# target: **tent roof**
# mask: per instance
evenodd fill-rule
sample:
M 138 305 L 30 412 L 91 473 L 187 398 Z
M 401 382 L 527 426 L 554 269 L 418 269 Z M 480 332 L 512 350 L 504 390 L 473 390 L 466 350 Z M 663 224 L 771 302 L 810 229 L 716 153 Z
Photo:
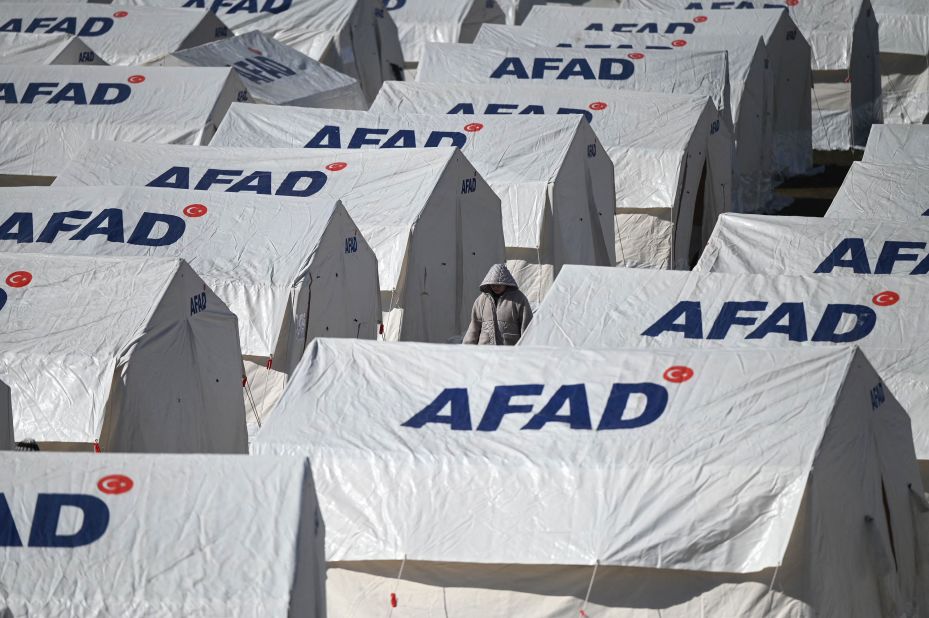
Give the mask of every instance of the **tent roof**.
M 94 54 L 92 62 L 87 60 L 86 64 L 98 64 L 102 63 L 84 41 L 77 37 L 67 34 L 36 34 L 16 32 L 0 32 L 0 49 L 4 50 L 0 58 L 0 64 L 38 65 L 53 64 L 57 60 L 63 60 L 69 49 L 74 51 L 67 56 L 73 57 L 74 61 L 58 62 L 64 64 L 85 64 L 78 59 L 81 52 L 89 52 Z
M 243 89 L 237 77 L 227 68 L 93 67 L 68 66 L 0 66 L 0 92 L 8 104 L 0 105 L 0 123 L 4 128 L 4 148 L 0 153 L 0 174 L 55 175 L 88 139 L 123 139 L 132 141 L 191 142 L 199 140 L 212 125 L 223 97 Z M 39 95 L 30 103 L 9 104 L 11 95 L 17 101 L 23 101 L 30 83 L 55 84 L 46 90 L 52 95 Z M 103 100 L 112 103 L 93 104 L 95 92 Z
M 218 67 L 231 66 L 239 75 L 253 97 L 261 101 L 274 104 L 311 104 L 315 99 L 324 102 L 330 97 L 339 95 L 356 107 L 367 105 L 356 80 L 322 64 L 258 31 L 252 31 L 232 38 L 216 41 L 174 53 L 168 63 L 207 67 Z M 295 73 L 289 75 L 285 74 L 286 69 Z
M 418 72 L 418 81 L 520 84 L 525 83 L 550 83 L 568 86 L 576 85 L 609 88 L 614 84 L 621 89 L 706 95 L 711 97 L 718 109 L 729 115 L 729 85 L 726 52 L 686 52 L 670 55 L 659 52 L 646 53 L 640 58 L 636 53 L 631 60 L 626 53 L 615 50 L 602 50 L 511 46 L 505 49 L 489 49 L 465 44 L 428 44 Z M 539 79 L 530 79 L 536 58 L 558 59 L 548 65 L 556 68 L 547 70 Z M 610 65 L 609 74 L 619 71 L 628 77 L 622 79 L 597 79 L 605 61 Z M 571 60 L 581 64 L 573 69 L 572 78 L 558 79 L 560 72 L 572 66 Z M 589 77 L 583 77 L 585 62 L 590 71 Z M 522 66 L 526 78 L 520 76 L 518 66 Z M 498 70 L 502 73 L 498 79 L 491 76 Z
M 70 31 L 84 38 L 86 43 L 108 64 L 141 65 L 152 63 L 185 46 L 192 35 L 204 36 L 211 40 L 217 37 L 217 30 L 225 30 L 223 23 L 213 14 L 205 10 L 185 12 L 179 9 L 159 9 L 143 7 L 123 7 L 116 5 L 90 3 L 0 2 L 0 28 L 12 20 L 21 20 L 21 30 L 26 30 L 34 20 L 43 19 L 42 28 L 48 28 L 50 32 Z M 69 25 L 64 19 L 76 20 Z
M 725 11 L 704 11 L 699 13 L 682 9 L 691 1 L 683 2 L 679 8 L 677 0 L 625 0 L 622 7 L 572 7 L 549 4 L 534 6 L 523 25 L 528 28 L 550 30 L 560 29 L 564 35 L 581 31 L 627 33 L 634 33 L 641 30 L 644 34 L 654 31 L 659 34 L 677 35 L 722 33 L 759 34 L 768 39 L 784 15 L 782 11 L 739 10 Z
M 917 250 L 902 249 L 903 257 L 898 259 L 895 251 L 878 266 L 879 258 L 888 242 L 925 243 L 929 237 L 929 221 L 912 218 L 906 222 L 859 219 L 792 217 L 770 217 L 754 215 L 723 214 L 719 219 L 695 270 L 722 272 L 777 272 L 783 274 L 812 274 L 819 270 L 833 274 L 869 274 L 878 271 L 908 275 L 919 267 L 923 254 Z M 855 249 L 863 246 L 864 254 Z
M 213 143 L 232 146 L 248 145 L 301 148 L 317 138 L 322 146 L 348 148 L 359 130 L 369 142 L 385 141 L 400 131 L 413 131 L 417 135 L 419 147 L 432 132 L 447 132 L 463 142 L 459 148 L 499 196 L 521 185 L 536 194 L 536 198 L 511 200 L 512 209 L 504 213 L 504 229 L 507 247 L 539 247 L 544 210 L 548 208 L 546 186 L 555 181 L 572 146 L 579 139 L 590 137 L 589 129 L 582 133 L 583 118 L 577 115 L 551 116 L 512 116 L 484 115 L 474 116 L 409 114 L 307 109 L 253 105 L 234 106 Z M 323 138 L 325 127 L 338 127 L 338 142 Z M 366 129 L 387 130 L 379 134 L 369 133 Z
M 241 344 L 244 354 L 266 355 L 274 352 L 293 286 L 309 271 L 331 219 L 342 206 L 331 198 L 297 199 L 199 191 L 164 191 L 152 188 L 59 186 L 69 184 L 70 172 L 66 169 L 56 186 L 0 189 L 0 202 L 6 212 L 32 212 L 35 235 L 39 234 L 53 213 L 65 211 L 83 211 L 93 213 L 90 218 L 98 217 L 106 207 L 120 210 L 127 239 L 144 213 L 161 213 L 171 216 L 184 225 L 183 235 L 171 245 L 155 246 L 109 241 L 106 236 L 97 234 L 83 241 L 73 241 L 71 233 L 60 234 L 50 243 L 19 243 L 14 240 L 0 240 L 0 250 L 12 253 L 57 253 L 88 256 L 110 256 L 167 257 L 184 259 L 238 317 Z M 91 142 L 78 158 L 106 168 L 128 163 L 144 149 L 125 149 L 115 143 Z M 82 223 L 73 217 L 68 223 Z M 204 212 L 193 205 L 206 207 Z
M 670 569 L 751 572 L 778 565 L 782 561 L 814 461 L 833 416 L 835 404 L 856 351 L 852 349 L 703 351 L 697 350 L 631 351 L 458 347 L 453 355 L 445 346 L 317 339 L 310 347 L 273 416 L 254 440 L 254 452 L 310 455 L 327 526 L 327 560 L 429 560 L 480 563 L 555 564 L 600 564 Z M 593 431 L 569 428 L 564 406 L 559 420 L 534 431 L 522 430 L 529 415 L 506 413 L 497 428 L 478 431 L 453 430 L 448 423 L 403 426 L 448 388 L 467 390 L 468 404 L 459 398 L 459 420 L 478 426 L 493 391 L 530 384 L 510 393 L 512 407 L 531 403 L 535 412 L 564 384 L 587 394 L 569 405 L 574 413 L 583 415 L 589 408 L 595 428 L 614 384 L 649 384 L 655 398 L 667 392 L 667 406 L 657 420 L 635 428 Z M 678 383 L 685 368 L 692 370 L 694 379 Z
M 478 114 L 496 104 L 500 114 L 556 114 L 560 108 L 585 113 L 598 137 L 606 147 L 623 146 L 660 149 L 685 149 L 692 138 L 694 129 L 712 102 L 708 96 L 616 90 L 591 87 L 515 84 L 458 84 L 411 82 L 386 82 L 372 107 L 372 111 L 418 111 L 428 105 L 434 106 L 435 112 L 453 110 L 458 104 L 469 103 Z M 230 114 L 239 106 L 233 105 Z
M 505 23 L 505 14 L 497 2 L 482 0 L 446 0 L 439 2 L 428 0 L 404 0 L 400 2 L 384 2 L 390 15 L 397 25 L 405 62 L 418 62 L 422 57 L 424 45 L 429 42 L 469 43 L 472 41 L 462 39 L 463 30 L 469 27 L 472 31 L 484 23 Z
M 291 29 L 302 29 L 308 33 L 333 32 L 339 31 L 347 26 L 357 8 L 364 5 L 365 0 L 266 0 L 261 3 L 239 3 L 220 6 L 216 8 L 216 12 L 225 24 L 234 29 L 240 34 L 252 30 L 259 30 L 267 34 L 275 34 L 278 30 Z M 166 8 L 211 9 L 213 4 L 212 0 L 119 0 L 120 4 Z
M 929 414 L 923 413 L 929 400 L 929 384 L 925 372 L 913 388 L 920 370 L 926 366 L 926 355 L 918 351 L 915 364 L 909 361 L 916 349 L 929 347 L 929 317 L 924 310 L 929 302 L 929 285 L 918 277 L 884 276 L 772 275 L 773 267 L 765 274 L 733 274 L 710 272 L 661 271 L 565 266 L 536 312 L 532 323 L 519 344 L 527 346 L 550 345 L 586 348 L 745 347 L 788 347 L 795 349 L 812 346 L 859 345 L 895 395 L 912 416 L 918 455 L 929 459 Z M 825 338 L 831 330 L 823 325 L 832 305 L 850 305 L 853 310 L 874 317 L 873 327 L 847 339 L 816 343 L 817 334 Z M 753 309 L 742 305 L 738 318 L 744 322 L 731 324 L 721 317 L 726 303 L 762 302 Z M 858 320 L 846 315 L 830 328 L 837 333 L 856 333 Z M 794 302 L 793 313 L 778 308 Z M 769 323 L 765 321 L 780 311 L 779 317 Z M 881 352 L 881 357 L 872 357 L 872 352 Z M 723 333 L 720 324 L 730 326 Z M 692 303 L 688 309 L 679 303 Z
M 484 25 L 478 35 L 475 44 L 496 48 L 505 48 L 509 46 L 521 46 L 593 48 L 603 46 L 647 52 L 651 49 L 710 52 L 715 51 L 728 51 L 728 59 L 732 109 L 737 110 L 743 89 L 734 86 L 746 80 L 756 57 L 765 55 L 764 43 L 760 34 L 697 34 L 684 37 L 664 34 L 620 34 L 580 31 L 565 36 L 562 29 L 546 29 L 492 25 Z
M 874 163 L 854 162 L 851 167 L 828 210 L 826 216 L 847 219 L 866 219 L 907 221 L 916 218 L 929 216 L 929 167 L 913 165 L 883 165 Z
M 854 26 L 863 7 L 863 0 L 836 0 L 828 3 L 800 2 L 788 7 L 786 12 L 801 31 L 811 47 L 814 70 L 847 70 L 851 64 L 851 50 Z M 744 24 L 745 20 L 764 19 L 766 13 L 772 27 L 780 17 L 781 9 L 762 9 L 760 1 L 756 3 L 759 9 L 723 10 L 714 10 L 709 2 L 704 2 L 703 7 L 688 11 L 687 8 L 700 4 L 691 0 L 627 0 L 621 9 L 585 9 L 584 18 L 577 14 L 576 19 L 590 20 L 581 28 L 585 28 L 591 23 L 604 23 L 603 31 L 609 31 L 615 21 L 634 22 L 637 11 L 643 17 L 653 16 L 657 13 L 664 13 L 669 20 L 699 15 L 702 20 L 693 32 L 729 29 L 736 23 Z M 563 17 L 564 7 L 538 7 L 533 9 L 524 25 L 540 22 L 555 23 Z M 770 29 L 765 34 L 767 40 Z M 748 31 L 740 28 L 739 32 Z
M 341 200 L 378 258 L 381 289 L 392 289 L 398 283 L 410 234 L 431 197 L 442 174 L 452 162 L 464 160 L 459 151 L 451 148 L 342 151 L 329 149 L 318 151 L 310 149 L 200 147 L 125 143 L 108 146 L 125 157 L 119 162 L 115 156 L 110 166 L 102 166 L 93 161 L 75 160 L 67 172 L 70 184 L 146 186 L 173 167 L 179 166 L 190 169 L 190 185 L 194 186 L 208 169 L 259 170 L 271 173 L 272 190 L 277 191 L 283 178 L 280 172 L 315 171 L 325 175 L 326 183 L 313 197 Z M 229 185 L 217 183 L 210 190 L 229 190 Z M 346 163 L 331 170 L 326 167 L 336 163 Z M 252 188 L 246 194 L 259 193 Z
M 11 392 L 8 386 L 0 380 L 0 451 L 6 450 L 10 450 L 15 446 L 14 438 L 11 397 Z
M 61 520 L 65 538 L 85 524 L 90 537 L 101 527 L 99 539 L 67 548 L 38 548 L 0 547 L 0 562 L 4 567 L 4 606 L 17 615 L 212 615 L 235 616 L 265 614 L 284 616 L 290 612 L 310 618 L 318 618 L 324 593 L 320 588 L 324 568 L 320 542 L 325 529 L 320 520 L 308 461 L 302 459 L 241 456 L 110 454 L 103 456 L 80 453 L 0 453 L 0 481 L 23 543 L 27 543 L 37 494 L 74 496 L 87 510 L 82 518 L 67 501 Z M 102 523 L 95 505 L 103 504 L 108 516 Z
M 912 164 L 929 165 L 929 126 L 911 125 L 875 124 L 871 128 L 866 149 L 863 156 L 863 162 L 885 164 Z

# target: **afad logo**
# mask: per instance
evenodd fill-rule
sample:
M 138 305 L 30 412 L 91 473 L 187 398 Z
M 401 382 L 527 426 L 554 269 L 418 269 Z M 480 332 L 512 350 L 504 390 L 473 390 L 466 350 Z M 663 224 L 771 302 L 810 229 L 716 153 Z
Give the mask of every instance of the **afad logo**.
M 806 342 L 848 343 L 858 341 L 868 336 L 876 325 L 879 309 L 898 304 L 900 295 L 892 291 L 882 291 L 872 297 L 869 304 L 828 304 L 822 314 L 811 321 L 806 306 L 801 302 L 770 303 L 758 300 L 724 302 L 716 316 L 705 323 L 702 301 L 681 301 L 642 333 L 643 337 L 658 337 L 666 333 L 680 333 L 686 339 L 724 340 L 731 337 L 740 337 L 746 340 L 763 340 L 770 336 L 786 337 L 789 341 Z
M 442 131 L 418 132 L 414 129 L 378 128 L 359 127 L 352 129 L 346 127 L 346 136 L 343 140 L 342 127 L 335 125 L 324 125 L 309 139 L 303 148 L 338 148 L 359 149 L 368 147 L 379 148 L 457 147 L 462 148 L 467 142 L 469 135 L 477 133 L 485 129 L 482 123 L 469 123 L 462 126 L 461 131 Z
M 101 539 L 107 530 L 110 519 L 110 510 L 105 501 L 98 495 L 92 494 L 38 493 L 34 507 L 26 546 L 41 548 L 73 548 L 89 545 Z M 24 547 L 23 538 L 13 518 L 11 509 L 4 493 L 0 492 L 0 547 Z M 127 493 L 133 489 L 134 483 L 130 477 L 120 474 L 115 474 L 102 477 L 97 483 L 96 490 L 101 494 L 115 496 Z M 82 515 L 79 529 L 73 532 L 61 533 L 59 523 L 64 509 L 79 509 Z
M 786 0 L 782 3 L 761 2 L 757 2 L 750 0 L 728 0 L 730 1 L 707 2 L 689 2 L 684 10 L 706 10 L 735 9 L 781 9 L 798 5 L 801 0 Z
M 185 219 L 203 216 L 206 212 L 206 206 L 197 204 L 187 206 L 178 215 L 160 212 L 143 212 L 136 218 L 135 214 L 127 215 L 121 208 L 106 208 L 98 211 L 84 210 L 55 211 L 46 217 L 37 218 L 35 213 L 27 211 L 13 212 L 0 224 L 0 246 L 5 242 L 14 242 L 18 244 L 36 243 L 49 244 L 62 240 L 73 241 L 102 240 L 107 242 L 141 246 L 159 247 L 173 244 L 181 239 L 186 229 Z
M 231 66 L 240 76 L 249 81 L 256 84 L 264 84 L 271 83 L 283 78 L 296 75 L 296 71 L 277 61 L 262 55 L 260 51 L 249 49 L 257 54 L 256 56 L 244 59 L 233 63 Z
M 691 34 L 695 32 L 697 24 L 707 21 L 706 16 L 697 16 L 688 22 L 623 22 L 615 23 L 607 29 L 602 21 L 588 24 L 583 30 L 587 31 L 600 32 L 608 31 L 614 33 L 638 33 L 661 34 Z
M 388 11 L 392 11 L 402 9 L 406 4 L 407 0 L 383 0 L 383 5 Z
M 92 17 L 82 20 L 76 17 L 68 17 L 44 16 L 26 20 L 19 18 L 12 18 L 0 25 L 0 32 L 19 33 L 39 33 L 46 34 L 61 33 L 85 37 L 99 37 L 109 32 L 115 23 L 113 18 L 107 17 Z M 125 17 L 128 13 L 124 11 L 119 11 L 113 15 L 118 18 Z
M 292 0 L 186 0 L 181 8 L 193 8 L 206 9 L 214 13 L 233 14 L 240 13 L 255 14 L 259 13 L 280 14 L 291 8 Z
M 635 71 L 635 64 L 632 60 L 644 58 L 642 54 L 629 54 L 627 58 L 603 58 L 593 62 L 586 58 L 570 58 L 540 57 L 525 59 L 518 57 L 506 57 L 490 74 L 490 79 L 546 80 L 551 79 L 559 80 L 612 81 L 622 81 L 630 79 Z
M 103 106 L 120 104 L 129 99 L 132 93 L 132 85 L 142 84 L 146 79 L 144 75 L 137 74 L 129 76 L 126 80 L 129 84 L 113 83 L 84 84 L 80 82 L 32 82 L 24 84 L 18 84 L 11 82 L 0 82 L 0 104 L 34 104 L 38 103 L 53 104 L 94 105 Z
M 287 172 L 277 171 L 208 168 L 200 172 L 186 166 L 172 166 L 149 182 L 145 186 L 159 188 L 208 190 L 221 190 L 231 193 L 249 193 L 287 197 L 309 197 L 319 192 L 327 183 L 328 177 L 325 172 L 317 170 L 298 170 Z M 329 172 L 338 172 L 348 167 L 346 162 L 332 162 L 324 168 Z
M 495 102 L 484 105 L 467 102 L 455 103 L 447 113 L 470 115 L 478 114 L 497 115 L 543 115 L 548 113 L 563 114 L 576 114 L 584 116 L 589 123 L 593 122 L 594 116 L 590 111 L 603 111 L 609 107 L 606 102 L 596 101 L 587 105 L 587 109 L 565 107 L 547 108 L 541 103 L 499 103 Z
M 476 427 L 477 431 L 493 432 L 498 430 L 506 415 L 519 415 L 519 424 L 526 420 L 519 430 L 540 430 L 549 424 L 557 423 L 575 430 L 592 430 L 593 426 L 586 384 L 561 385 L 546 401 L 531 401 L 543 393 L 545 386 L 541 384 L 523 384 L 518 385 L 503 385 L 495 387 Z M 596 426 L 597 431 L 639 428 L 654 422 L 666 411 L 669 398 L 669 386 L 655 382 L 613 383 Z M 418 429 L 430 424 L 448 425 L 452 431 L 471 431 L 473 427 L 469 392 L 467 388 L 446 388 L 429 404 L 404 423 L 403 427 Z M 663 380 L 673 387 L 688 381 L 694 376 L 693 370 L 685 366 L 672 366 L 663 372 Z
M 8 288 L 15 289 L 22 288 L 28 286 L 32 281 L 32 274 L 27 271 L 15 271 L 8 274 L 3 281 Z M 0 287 L 0 311 L 2 311 L 6 304 L 8 299 L 8 292 L 2 287 Z
M 584 49 L 602 50 L 613 49 L 623 49 L 670 50 L 687 46 L 687 41 L 683 39 L 677 39 L 666 45 L 653 44 L 637 45 L 626 43 L 618 43 L 614 44 L 604 43 L 586 43 L 579 46 Z M 555 47 L 564 48 L 572 48 L 576 47 L 574 44 L 570 43 L 559 43 Z
M 899 274 L 922 275 L 929 274 L 929 252 L 926 252 L 927 243 L 923 241 L 905 241 L 889 240 L 884 242 L 872 266 L 864 238 L 851 237 L 842 239 L 823 261 L 814 269 L 816 274 L 836 272 L 862 274 Z

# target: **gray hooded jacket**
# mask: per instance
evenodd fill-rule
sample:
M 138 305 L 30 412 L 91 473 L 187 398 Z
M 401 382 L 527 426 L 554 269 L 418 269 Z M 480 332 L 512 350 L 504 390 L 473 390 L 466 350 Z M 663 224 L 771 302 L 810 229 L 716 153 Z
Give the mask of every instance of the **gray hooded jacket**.
M 491 268 L 480 287 L 481 294 L 474 302 L 469 328 L 463 340 L 463 344 L 494 345 L 515 345 L 531 321 L 533 316 L 529 301 L 519 289 L 515 280 L 505 265 L 497 264 Z M 504 285 L 506 289 L 503 294 L 496 296 L 491 292 L 491 285 Z

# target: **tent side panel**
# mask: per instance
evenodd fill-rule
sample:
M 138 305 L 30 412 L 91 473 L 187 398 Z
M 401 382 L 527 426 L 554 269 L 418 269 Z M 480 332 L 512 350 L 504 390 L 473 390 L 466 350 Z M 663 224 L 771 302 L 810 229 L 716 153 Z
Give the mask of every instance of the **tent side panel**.
M 374 339 L 381 319 L 380 296 L 376 257 L 354 222 L 343 207 L 336 207 L 312 259 L 306 281 L 309 294 L 308 313 L 298 314 L 295 321 L 298 329 L 303 321 L 306 326 L 302 338 L 299 332 L 294 333 L 294 341 L 301 341 L 299 354 L 292 356 L 290 365 L 295 366 L 302 354 L 303 347 L 316 337 L 338 337 Z
M 106 450 L 117 451 L 179 453 L 247 453 L 245 411 L 242 394 L 242 362 L 236 318 L 186 263 L 181 263 L 138 343 L 125 355 L 115 377 L 110 409 L 100 442 Z
M 10 388 L 2 382 L 0 382 L 0 450 L 11 450 L 14 446 L 15 442 L 13 428 L 11 393 Z
M 895 562 L 891 534 L 896 544 L 913 542 L 912 525 L 896 529 L 893 525 L 895 516 L 908 516 L 909 506 L 908 497 L 901 502 L 890 482 L 906 482 L 903 478 L 884 478 L 881 459 L 881 421 L 872 418 L 899 406 L 892 398 L 882 401 L 874 395 L 882 380 L 858 351 L 853 360 L 815 459 L 808 489 L 810 500 L 808 539 L 809 584 L 813 606 L 838 616 L 881 616 L 895 599 L 896 569 L 910 570 L 906 577 L 912 577 L 912 563 L 907 567 Z
M 325 527 L 318 503 L 309 460 L 304 460 L 304 479 L 301 496 L 295 560 L 295 573 L 289 613 L 289 618 L 327 618 L 326 589 Z

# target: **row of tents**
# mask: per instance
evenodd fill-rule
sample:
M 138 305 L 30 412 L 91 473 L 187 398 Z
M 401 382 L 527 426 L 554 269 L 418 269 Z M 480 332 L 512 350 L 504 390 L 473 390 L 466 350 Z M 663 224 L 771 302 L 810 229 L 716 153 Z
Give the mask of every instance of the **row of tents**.
M 531 7 L 538 3 L 279 0 L 204 2 L 145 0 L 163 7 L 35 3 L 20 26 L 0 18 L 0 35 L 26 48 L 45 37 L 33 64 L 1 62 L 0 243 L 0 451 L 30 437 L 43 449 L 100 453 L 0 454 L 0 609 L 20 614 L 369 616 L 502 615 L 922 616 L 929 612 L 929 439 L 921 277 L 928 270 L 915 153 L 929 152 L 916 129 L 879 127 L 824 220 L 766 216 L 775 184 L 810 168 L 812 147 L 862 145 L 877 104 L 866 76 L 847 82 L 832 73 L 866 65 L 872 16 L 841 2 L 825 10 L 793 3 L 787 10 L 713 11 L 704 6 Z M 538 311 L 519 347 L 499 349 L 458 345 L 482 276 L 505 261 Z M 208 24 L 209 40 L 165 36 L 156 44 L 120 31 L 127 55 L 152 54 L 149 61 L 116 61 L 87 34 L 121 28 L 144 10 Z M 847 43 L 833 64 L 815 64 Z

